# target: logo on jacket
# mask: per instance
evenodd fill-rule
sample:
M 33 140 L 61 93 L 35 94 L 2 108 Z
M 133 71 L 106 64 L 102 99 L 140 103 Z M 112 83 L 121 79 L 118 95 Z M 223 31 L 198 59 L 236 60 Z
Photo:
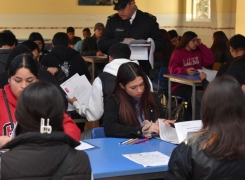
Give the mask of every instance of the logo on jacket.
M 69 66 L 70 66 L 67 61 L 64 61 L 63 65 L 60 65 L 61 68 L 64 73 L 65 73 L 66 77 L 70 76 L 69 75 Z
M 4 136 L 11 136 L 13 129 L 11 127 L 11 122 L 7 122 L 9 123 L 5 123 L 2 128 L 3 128 L 3 133 L 2 131 L 3 135 Z
M 183 59 L 183 65 L 185 66 L 189 66 L 197 64 L 199 64 L 198 56 L 195 57 L 186 59 L 187 60 Z

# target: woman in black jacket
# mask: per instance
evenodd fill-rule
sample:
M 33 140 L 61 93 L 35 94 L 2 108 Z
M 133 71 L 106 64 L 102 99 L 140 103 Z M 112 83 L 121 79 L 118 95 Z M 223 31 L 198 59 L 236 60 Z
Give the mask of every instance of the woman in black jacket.
M 63 118 L 64 108 L 62 95 L 54 85 L 46 82 L 37 82 L 30 85 L 23 91 L 18 99 L 17 109 L 15 115 L 18 122 L 15 133 L 16 137 L 1 148 L 10 150 L 1 155 L 1 178 L 5 180 L 30 179 L 50 179 L 56 177 L 55 179 L 72 179 L 77 180 L 84 179 L 91 180 L 91 169 L 89 160 L 87 154 L 82 151 L 77 151 L 73 149 L 80 144 L 68 135 L 63 132 Z M 67 166 L 60 171 L 59 169 L 67 155 L 71 161 L 65 163 Z M 56 176 L 58 171 L 61 176 Z M 73 156 L 71 158 L 71 152 Z
M 205 92 L 202 100 L 201 115 L 203 125 L 202 129 L 191 137 L 187 139 L 174 149 L 169 162 L 169 169 L 164 179 L 167 180 L 175 180 L 179 179 L 183 180 L 196 179 L 209 179 L 216 180 L 220 179 L 231 180 L 243 180 L 245 177 L 244 165 L 245 167 L 245 138 L 244 134 L 245 124 L 245 110 L 244 112 L 245 97 L 240 85 L 236 80 L 228 76 L 223 76 L 217 78 L 209 84 Z
M 147 77 L 139 65 L 134 63 L 129 62 L 121 65 L 118 72 L 114 89 L 112 93 L 108 98 L 105 109 L 103 117 L 103 124 L 105 131 L 106 136 L 123 137 L 151 137 L 152 132 L 153 133 L 159 134 L 158 118 L 165 117 L 158 97 L 150 92 L 150 86 Z M 166 120 L 162 120 L 170 127 L 170 123 L 174 123 L 176 121 Z

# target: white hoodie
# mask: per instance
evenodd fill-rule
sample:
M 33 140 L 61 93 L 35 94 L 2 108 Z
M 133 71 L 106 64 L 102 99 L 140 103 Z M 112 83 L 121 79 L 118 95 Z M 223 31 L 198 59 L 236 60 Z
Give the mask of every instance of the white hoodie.
M 97 77 L 94 81 L 92 87 L 89 98 L 87 106 L 84 104 L 79 104 L 76 100 L 73 104 L 73 105 L 76 109 L 77 113 L 84 117 L 89 121 L 95 121 L 99 120 L 102 116 L 104 112 L 104 102 L 103 96 L 102 85 L 101 81 L 99 77 Z M 111 74 L 115 76 L 117 76 L 117 73 L 120 66 L 125 63 L 129 62 L 133 62 L 139 65 L 138 61 L 134 61 L 122 58 L 118 59 L 115 59 L 106 65 L 103 71 Z M 152 85 L 150 80 L 149 80 L 151 88 L 151 92 L 152 90 Z

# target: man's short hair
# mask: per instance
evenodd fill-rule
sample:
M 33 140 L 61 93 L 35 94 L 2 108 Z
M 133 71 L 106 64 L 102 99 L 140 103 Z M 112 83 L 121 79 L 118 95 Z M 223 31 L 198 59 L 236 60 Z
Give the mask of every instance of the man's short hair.
M 0 32 L 0 47 L 4 46 L 5 45 L 9 46 L 13 46 L 16 42 L 17 41 L 15 35 L 9 30 L 5 30 L 2 32 Z
M 178 34 L 177 34 L 176 30 L 169 30 L 168 33 L 170 37 L 170 39 L 177 38 L 178 38 Z
M 63 32 L 59 32 L 55 34 L 53 38 L 52 42 L 54 46 L 64 46 L 68 47 L 69 42 L 69 38 L 67 34 Z
M 84 28 L 83 31 L 84 32 L 92 33 L 91 32 L 89 28 Z
M 74 33 L 75 31 L 76 30 L 72 27 L 68 27 L 67 29 L 67 33 L 72 32 Z
M 34 51 L 36 48 L 38 52 L 39 50 L 40 52 L 39 48 L 38 43 L 37 45 L 34 41 L 28 40 L 21 43 L 21 44 L 25 45 L 27 47 L 32 51 Z
M 108 51 L 108 55 L 112 57 L 114 59 L 122 58 L 129 59 L 130 59 L 131 53 L 131 51 L 128 45 L 126 44 L 121 43 L 117 43 L 113 45 L 112 45 Z

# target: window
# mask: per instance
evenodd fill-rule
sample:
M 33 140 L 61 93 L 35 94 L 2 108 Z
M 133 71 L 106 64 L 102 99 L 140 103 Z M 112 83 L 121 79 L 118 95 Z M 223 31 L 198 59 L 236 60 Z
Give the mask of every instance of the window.
M 211 5 L 210 0 L 187 0 L 186 7 L 186 21 L 209 21 L 211 20 L 210 15 L 211 17 Z

